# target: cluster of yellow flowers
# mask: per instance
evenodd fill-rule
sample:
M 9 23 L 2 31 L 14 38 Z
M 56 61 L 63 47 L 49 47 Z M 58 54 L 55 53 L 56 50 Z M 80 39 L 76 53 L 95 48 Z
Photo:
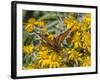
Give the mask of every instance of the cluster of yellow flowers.
M 90 55 L 91 49 L 91 36 L 90 32 L 91 26 L 90 28 L 91 24 L 91 14 L 88 13 L 84 14 L 84 16 L 81 22 L 75 21 L 75 19 L 71 14 L 71 17 L 65 19 L 65 23 L 68 29 L 69 27 L 70 29 L 70 26 L 74 25 L 74 28 L 72 30 L 73 33 L 76 29 L 77 30 L 73 36 L 71 43 L 73 44 L 73 47 L 71 48 L 67 48 L 68 54 L 69 54 L 69 58 L 75 62 L 77 64 L 75 65 L 84 66 L 90 66 L 91 64 L 91 53 Z
M 45 67 L 53 68 L 60 67 L 60 64 L 62 60 L 60 55 L 56 54 L 58 53 L 52 50 L 47 47 L 41 46 L 41 47 L 38 53 L 40 55 L 38 57 L 39 63 L 42 68 Z
M 31 18 L 27 21 L 29 22 L 24 24 L 26 24 L 25 30 L 28 32 L 33 32 L 35 27 L 35 26 L 44 27 L 44 21 L 43 20 L 37 21 L 36 20 L 34 17 L 32 18 Z
M 91 14 L 87 13 L 84 13 L 81 21 L 76 20 L 75 15 L 74 17 L 74 12 L 72 15 L 72 13 L 68 16 L 70 17 L 65 17 L 64 19 L 64 23 L 66 27 L 66 30 L 70 29 L 72 25 L 73 26 L 74 26 L 70 31 L 71 36 L 70 34 L 71 39 L 69 40 L 70 44 L 71 47 L 65 47 L 61 50 L 63 51 L 57 52 L 53 50 L 49 47 L 45 45 L 42 45 L 42 40 L 40 45 L 37 46 L 39 47 L 32 45 L 34 44 L 24 45 L 23 48 L 23 53 L 26 53 L 23 55 L 30 55 L 34 54 L 38 55 L 36 57 L 36 63 L 33 59 L 33 62 L 29 63 L 26 67 L 24 65 L 25 69 L 42 68 L 51 68 L 68 67 L 72 67 L 76 66 L 81 67 L 79 66 L 83 67 L 82 66 L 84 67 L 92 65 L 91 64 L 91 35 L 90 31 L 91 27 Z M 34 18 L 30 18 L 28 21 L 28 23 L 25 23 L 26 27 L 25 25 L 25 30 L 30 33 L 33 32 L 34 32 L 34 30 L 36 26 L 40 28 L 41 32 L 48 35 L 48 39 L 54 40 L 52 39 L 54 39 L 54 35 L 50 34 L 46 28 L 44 26 L 45 24 L 43 20 L 38 21 Z M 63 54 L 63 52 L 65 52 L 64 55 L 65 53 L 66 58 L 64 59 L 63 55 L 59 55 L 62 54 Z M 68 43 L 67 40 L 66 38 L 66 43 Z M 36 53 L 33 52 L 36 51 Z

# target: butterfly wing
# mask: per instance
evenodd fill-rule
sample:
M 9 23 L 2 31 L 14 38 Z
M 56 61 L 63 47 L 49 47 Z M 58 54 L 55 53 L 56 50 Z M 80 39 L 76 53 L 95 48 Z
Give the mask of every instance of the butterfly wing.
M 55 42 L 56 40 L 55 44 L 56 42 L 57 46 L 61 46 L 60 45 L 68 34 L 70 30 L 74 27 L 75 23 L 72 27 L 63 33 L 57 36 Z
M 48 38 L 48 37 L 42 34 L 37 34 L 44 40 L 45 40 L 48 45 L 52 47 L 53 45 L 53 41 L 49 39 Z
M 66 30 L 65 32 L 56 37 L 56 45 L 59 46 L 60 46 L 60 45 L 63 41 L 67 35 L 68 33 Z
M 70 30 L 74 27 L 75 23 L 71 28 L 66 31 L 55 38 L 55 36 L 53 40 L 48 39 L 48 37 L 42 34 L 38 33 L 38 34 L 42 39 L 46 41 L 47 45 L 53 48 L 55 48 L 59 49 L 60 45 L 68 34 Z

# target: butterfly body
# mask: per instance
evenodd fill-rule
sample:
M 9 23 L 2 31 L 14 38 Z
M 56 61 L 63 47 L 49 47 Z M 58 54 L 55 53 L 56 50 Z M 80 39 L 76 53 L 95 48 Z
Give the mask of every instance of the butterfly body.
M 54 45 L 53 48 L 54 51 L 59 52 L 60 49 L 61 51 L 61 47 L 56 45 Z

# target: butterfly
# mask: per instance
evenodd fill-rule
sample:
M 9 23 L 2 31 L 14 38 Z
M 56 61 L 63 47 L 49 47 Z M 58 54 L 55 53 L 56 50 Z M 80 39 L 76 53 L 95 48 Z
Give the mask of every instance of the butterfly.
M 45 40 L 46 43 L 45 44 L 53 49 L 54 51 L 59 52 L 61 49 L 61 44 L 69 33 L 74 26 L 75 24 L 71 27 L 71 28 L 64 32 L 53 38 L 55 39 L 52 40 L 48 38 L 49 37 L 40 33 L 38 33 L 39 36 L 44 40 Z M 43 42 L 43 44 L 44 44 L 44 43 Z

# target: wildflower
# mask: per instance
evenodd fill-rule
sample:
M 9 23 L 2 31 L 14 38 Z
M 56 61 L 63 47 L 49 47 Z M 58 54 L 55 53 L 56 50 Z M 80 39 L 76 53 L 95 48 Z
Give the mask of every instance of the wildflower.
M 78 65 L 78 61 L 82 61 L 82 57 L 81 59 L 82 54 L 81 54 L 74 49 L 72 49 L 72 50 L 68 52 L 69 56 L 69 59 L 73 60 L 73 62 L 74 60 L 77 65 Z
M 73 17 L 68 17 L 70 18 L 66 18 L 65 17 L 64 22 L 67 26 L 67 29 L 70 29 L 72 25 L 73 26 L 74 25 L 76 21 L 75 20 Z
M 44 27 L 44 23 L 45 25 L 44 21 L 40 20 L 42 21 L 38 21 L 38 26 L 40 27 Z
M 90 56 L 86 56 L 83 60 L 83 66 L 90 66 L 91 65 L 91 61 Z
M 72 40 L 73 45 L 74 43 L 74 48 L 77 48 L 81 46 L 81 41 L 80 43 L 81 39 L 81 33 L 80 32 L 76 32 Z
M 90 29 L 91 28 L 90 25 L 86 24 L 88 23 L 83 21 L 81 24 L 81 28 L 84 33 L 85 31 Z
M 51 68 L 55 68 L 60 67 L 61 58 L 62 57 L 54 52 L 52 52 L 49 57 L 49 61 L 50 59 L 49 64 L 50 69 Z
M 34 46 L 32 45 L 27 45 L 23 47 L 23 52 L 27 54 L 31 54 L 33 52 Z
M 28 23 L 33 24 L 36 22 L 36 19 L 33 17 L 29 19 L 28 22 Z
M 48 65 L 49 61 L 49 59 L 48 50 L 40 50 L 38 53 L 38 58 L 39 62 L 37 63 L 39 63 L 41 67 L 46 67 Z
M 33 32 L 35 26 L 34 23 L 36 22 L 35 18 L 30 18 L 28 21 L 28 23 L 26 23 L 25 30 L 28 32 Z
M 31 33 L 32 31 L 33 33 L 34 28 L 33 24 L 27 24 L 27 26 L 25 28 L 26 31 Z
M 91 15 L 89 14 L 85 14 L 84 18 L 83 19 L 81 24 L 83 32 L 91 28 L 90 24 L 91 26 Z
M 28 23 L 26 23 L 25 31 L 26 30 L 28 32 L 33 32 L 33 31 L 36 26 L 41 27 L 45 26 L 44 25 L 44 21 L 40 20 L 42 21 L 36 21 L 36 19 L 32 17 L 32 19 L 31 17 L 28 21 Z
M 86 22 L 88 23 L 86 24 L 90 24 L 91 20 L 91 14 L 87 13 L 86 15 L 85 13 L 84 20 Z
M 61 56 L 51 49 L 47 48 L 48 47 L 41 46 L 40 51 L 38 53 L 38 58 L 39 62 L 37 63 L 39 63 L 41 67 L 46 67 L 53 68 L 60 67 L 61 57 Z
M 84 44 L 89 52 L 90 52 L 90 49 L 91 42 L 90 38 L 91 40 L 90 33 L 89 32 L 85 32 L 83 37 L 84 39 Z
M 80 23 L 75 23 L 74 27 L 71 29 L 71 32 L 75 31 L 80 29 Z
M 84 35 L 84 42 L 86 46 L 90 46 L 91 41 L 90 40 L 91 36 L 90 38 L 90 33 L 89 32 L 85 32 Z

